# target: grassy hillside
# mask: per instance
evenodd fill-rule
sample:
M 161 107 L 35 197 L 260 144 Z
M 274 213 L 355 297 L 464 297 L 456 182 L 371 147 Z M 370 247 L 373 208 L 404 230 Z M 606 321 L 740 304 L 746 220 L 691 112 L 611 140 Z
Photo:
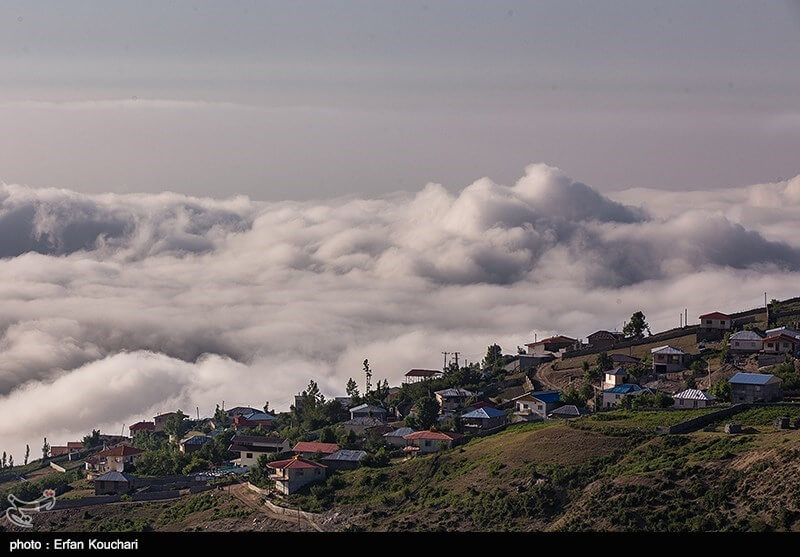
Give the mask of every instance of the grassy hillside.
M 775 431 L 770 427 L 754 427 L 742 435 L 729 436 L 714 428 L 693 434 L 656 437 L 651 431 L 654 425 L 666 425 L 699 414 L 691 412 L 619 412 L 615 418 L 512 428 L 499 435 L 488 437 L 437 455 L 423 456 L 382 469 L 363 469 L 341 475 L 307 495 L 293 497 L 295 503 L 313 511 L 331 507 L 334 527 L 353 530 L 655 530 L 678 531 L 709 530 L 800 530 L 800 431 Z M 755 410 L 741 415 L 743 420 L 771 425 L 772 414 Z

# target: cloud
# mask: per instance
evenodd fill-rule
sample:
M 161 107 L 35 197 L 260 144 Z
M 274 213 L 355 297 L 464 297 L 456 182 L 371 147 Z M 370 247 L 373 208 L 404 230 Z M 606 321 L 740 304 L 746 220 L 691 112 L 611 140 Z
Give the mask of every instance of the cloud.
M 342 198 L 309 202 L 257 202 L 241 196 L 228 199 L 194 198 L 176 194 L 86 195 L 62 189 L 35 189 L 14 185 L 0 186 L 0 415 L 0 438 L 15 455 L 44 436 L 57 445 L 99 426 L 110 432 L 171 407 L 209 415 L 216 404 L 288 407 L 294 395 L 313 377 L 328 395 L 340 395 L 349 376 L 362 381 L 361 362 L 368 357 L 377 376 L 396 384 L 410 366 L 441 366 L 442 350 L 462 352 L 462 359 L 477 361 L 492 341 L 512 352 L 534 334 L 565 333 L 581 338 L 598 328 L 616 328 L 634 311 L 643 309 L 654 329 L 674 325 L 679 311 L 736 310 L 757 306 L 765 290 L 775 297 L 793 296 L 800 273 L 800 247 L 795 238 L 800 197 L 800 179 L 715 192 L 669 193 L 638 189 L 605 196 L 552 167 L 532 164 L 514 185 L 504 186 L 484 177 L 454 193 L 437 184 L 377 199 Z

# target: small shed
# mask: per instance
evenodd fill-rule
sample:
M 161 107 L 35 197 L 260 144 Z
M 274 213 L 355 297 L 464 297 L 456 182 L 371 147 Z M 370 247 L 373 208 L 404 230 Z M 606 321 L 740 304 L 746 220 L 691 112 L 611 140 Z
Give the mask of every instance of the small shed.
M 724 429 L 725 433 L 730 434 L 736 434 L 741 433 L 742 429 L 740 424 L 734 423 L 730 423 L 726 424 Z
M 134 486 L 134 477 L 123 472 L 114 471 L 110 471 L 94 479 L 95 495 L 106 495 L 113 494 L 118 495 L 130 493 Z

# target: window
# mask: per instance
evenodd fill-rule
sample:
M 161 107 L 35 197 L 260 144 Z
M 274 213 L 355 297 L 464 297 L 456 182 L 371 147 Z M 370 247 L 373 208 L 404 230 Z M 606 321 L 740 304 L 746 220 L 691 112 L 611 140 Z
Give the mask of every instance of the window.
M 431 445 L 431 441 L 429 440 L 425 440 L 424 445 L 426 447 L 430 447 Z
M 253 458 L 253 453 L 246 453 L 246 458 L 250 459 Z
M 725 322 L 726 324 L 725 320 L 721 320 L 720 323 L 721 326 L 725 326 Z
M 709 325 L 713 324 L 712 323 L 712 320 L 706 320 L 706 324 Z

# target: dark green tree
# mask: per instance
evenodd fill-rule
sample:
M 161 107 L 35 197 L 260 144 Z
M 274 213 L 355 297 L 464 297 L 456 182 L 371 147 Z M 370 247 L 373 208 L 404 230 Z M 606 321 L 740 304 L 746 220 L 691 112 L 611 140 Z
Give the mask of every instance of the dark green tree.
M 191 427 L 191 423 L 186 419 L 186 415 L 179 409 L 175 414 L 168 417 L 164 424 L 164 432 L 178 439 L 181 439 L 185 433 L 189 431 Z
M 351 378 L 349 378 L 346 387 L 346 395 L 350 397 L 354 400 L 359 398 L 359 391 L 357 383 Z
M 631 337 L 635 338 L 643 336 L 644 332 L 646 331 L 650 334 L 650 328 L 642 311 L 637 311 L 631 315 L 631 319 L 627 322 L 623 328 L 623 332 L 626 337 Z
M 416 417 L 419 426 L 423 429 L 428 429 L 432 426 L 437 423 L 440 406 L 437 400 L 431 396 L 420 401 L 417 405 L 418 409 Z
M 46 437 L 45 437 L 43 442 L 42 449 L 42 460 L 46 460 L 48 457 L 50 450 L 50 445 L 47 441 Z
M 602 372 L 613 369 L 613 361 L 607 352 L 601 352 L 596 358 L 596 363 L 598 370 Z
M 371 391 L 371 386 L 372 372 L 369 363 L 368 359 L 363 360 L 363 370 L 365 374 L 366 382 L 365 395 L 369 395 Z
M 97 447 L 101 445 L 100 430 L 93 429 L 91 434 L 89 434 L 83 437 L 83 445 L 85 449 Z
M 27 465 L 28 463 L 29 458 L 30 454 L 30 448 L 28 444 L 26 444 L 26 447 L 24 459 L 24 464 Z
M 504 360 L 501 347 L 496 343 L 487 347 L 487 351 L 482 363 L 483 369 L 493 372 L 499 371 L 504 366 Z

